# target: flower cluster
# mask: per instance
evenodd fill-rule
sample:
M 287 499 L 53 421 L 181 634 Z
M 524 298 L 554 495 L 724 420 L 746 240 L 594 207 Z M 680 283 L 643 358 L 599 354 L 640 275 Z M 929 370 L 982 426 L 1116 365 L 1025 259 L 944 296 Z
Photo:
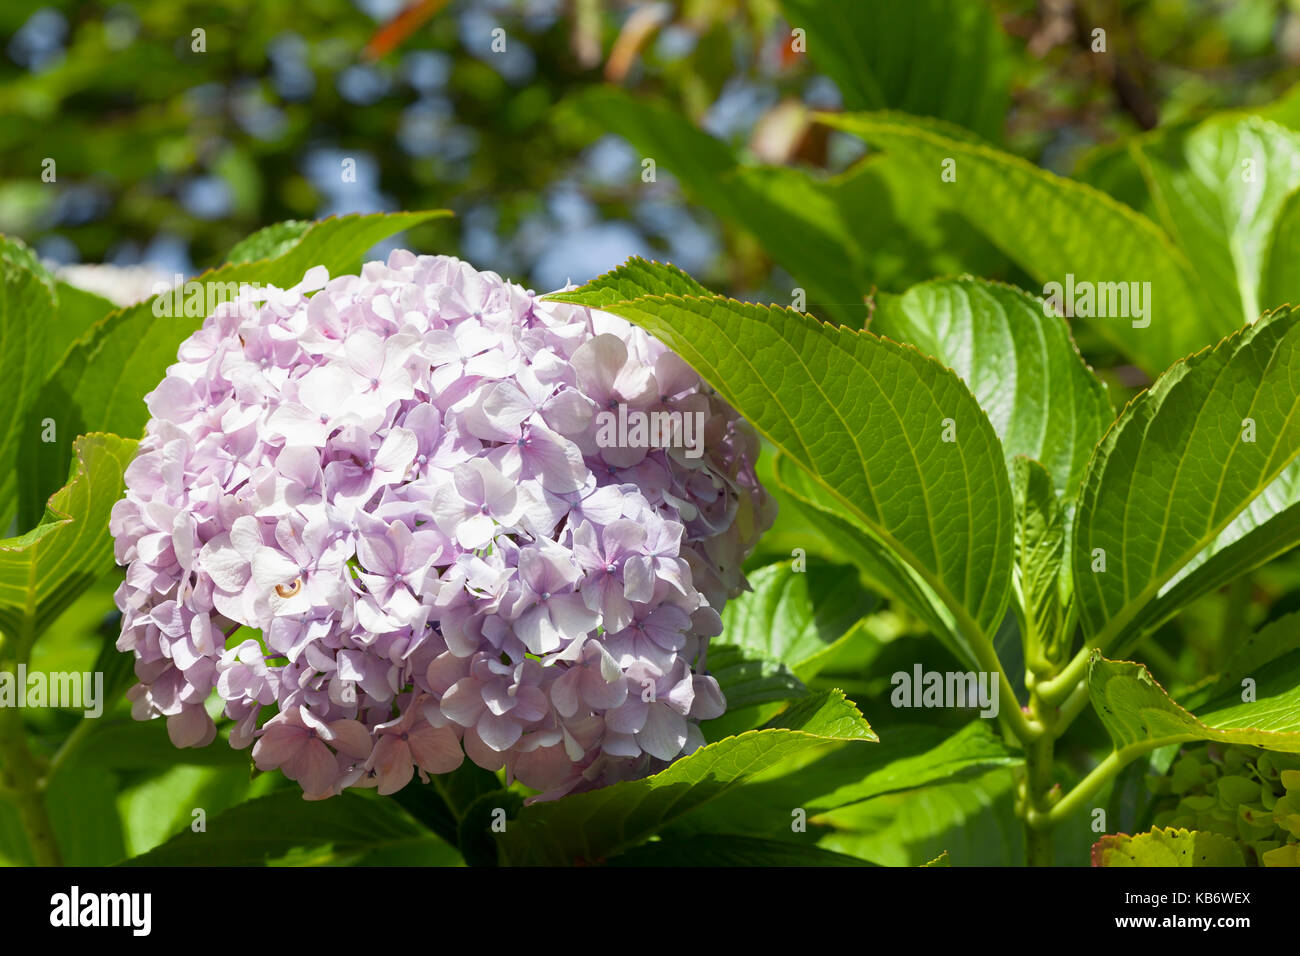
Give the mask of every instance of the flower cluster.
M 758 440 L 737 414 L 661 343 L 615 316 L 541 300 L 526 290 L 452 258 L 397 253 L 332 281 L 319 266 L 292 289 L 245 289 L 184 342 L 165 379 L 146 399 L 152 418 L 111 519 L 117 560 L 128 569 L 116 599 L 124 617 L 118 648 L 136 655 L 133 713 L 140 720 L 163 714 L 176 746 L 205 746 L 217 733 L 206 703 L 218 692 L 235 747 L 250 746 L 259 769 L 279 768 L 314 799 L 369 785 L 391 794 L 414 778 L 454 770 L 465 758 L 553 796 L 644 774 L 703 743 L 695 721 L 721 715 L 726 704 L 704 661 L 708 638 L 720 632 L 719 609 L 745 586 L 740 563 L 773 519 L 773 505 L 754 475 Z M 602 412 L 693 415 L 702 424 L 703 454 L 672 446 L 616 445 L 600 438 Z

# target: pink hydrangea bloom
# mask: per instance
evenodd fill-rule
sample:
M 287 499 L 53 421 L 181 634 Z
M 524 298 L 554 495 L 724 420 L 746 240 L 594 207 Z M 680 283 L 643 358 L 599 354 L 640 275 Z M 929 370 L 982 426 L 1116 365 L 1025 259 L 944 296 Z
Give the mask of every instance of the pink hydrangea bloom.
M 659 342 L 617 317 L 552 302 L 458 260 L 400 252 L 330 281 L 318 267 L 292 290 L 250 290 L 216 310 L 182 346 L 164 381 L 146 398 L 152 417 L 111 520 L 117 560 L 128 569 L 116 599 L 124 617 L 118 649 L 135 654 L 138 684 L 130 693 L 137 719 L 165 716 L 177 746 L 206 746 L 216 735 L 204 703 L 216 692 L 231 720 L 231 745 L 252 748 L 258 768 L 282 770 L 315 799 L 358 785 L 388 793 L 469 760 L 554 796 L 648 773 L 703 743 L 697 721 L 719 715 L 726 704 L 704 661 L 723 604 L 745 586 L 739 566 L 773 518 L 773 505 L 754 475 L 757 439 L 735 413 Z M 621 408 L 628 413 L 697 415 L 700 446 L 608 440 L 601 414 Z

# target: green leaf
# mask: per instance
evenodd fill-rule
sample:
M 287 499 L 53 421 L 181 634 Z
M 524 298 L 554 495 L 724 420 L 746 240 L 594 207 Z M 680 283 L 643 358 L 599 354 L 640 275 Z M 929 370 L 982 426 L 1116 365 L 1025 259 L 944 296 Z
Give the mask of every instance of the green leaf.
M 1091 865 L 1109 867 L 1241 867 L 1246 865 L 1240 844 L 1228 837 L 1214 832 L 1169 828 L 1153 830 L 1133 836 L 1122 834 L 1104 836 L 1093 846 Z
M 936 117 L 959 123 L 990 140 L 998 140 L 1008 111 L 1011 65 L 1003 33 L 988 6 L 958 0 L 781 0 L 782 11 L 792 27 L 806 30 L 807 53 L 816 65 L 838 84 L 846 110 L 896 109 L 913 114 Z
M 795 704 L 762 729 L 751 731 L 705 746 L 653 776 L 522 808 L 499 841 L 505 859 L 514 864 L 567 864 L 603 861 L 645 840 L 663 828 L 732 790 L 757 772 L 797 753 L 838 740 L 873 741 L 877 738 L 855 707 L 837 691 L 809 697 Z
M 830 326 L 795 311 L 712 297 L 649 294 L 613 303 L 607 293 L 611 287 L 658 289 L 664 267 L 636 259 L 577 290 L 552 295 L 553 299 L 584 305 L 592 303 L 639 325 L 661 339 L 709 382 L 741 415 L 834 497 L 838 512 L 887 546 L 893 557 L 921 577 L 961 623 L 962 637 L 970 652 L 1000 624 L 1010 594 L 1012 501 L 1001 448 L 989 422 L 963 383 L 939 363 L 912 349 L 868 333 Z
M 753 776 L 746 784 L 717 799 L 669 829 L 675 835 L 708 832 L 743 833 L 798 841 L 802 836 L 791 832 L 792 812 L 797 808 L 811 816 L 884 795 L 978 775 L 994 768 L 1016 766 L 1024 761 L 1019 754 L 1011 752 L 989 723 L 976 720 L 950 735 L 944 729 L 926 725 L 893 726 L 878 745 L 865 749 L 849 743 L 807 752 Z M 813 840 L 818 835 L 810 830 L 802 839 Z
M 21 271 L 31 272 L 48 285 L 53 285 L 55 280 L 52 274 L 29 246 L 16 237 L 0 234 L 0 263 L 11 265 Z
M 1016 506 L 1016 579 L 1018 600 L 1024 612 L 1022 638 L 1030 667 L 1037 673 L 1049 673 L 1070 656 L 1073 625 L 1073 584 L 1067 558 L 1068 529 L 1066 512 L 1051 485 L 1051 477 L 1039 463 L 1023 457 L 1016 460 L 1013 484 Z
M 1022 866 L 1025 858 L 1023 825 L 1014 810 L 1015 776 L 1010 769 L 996 768 L 971 779 L 885 795 L 819 815 L 814 822 L 835 828 L 818 839 L 821 847 L 891 866 L 921 866 L 947 851 L 952 866 Z
M 55 774 L 44 793 L 44 799 L 64 864 L 71 866 L 109 866 L 123 857 L 126 851 L 122 829 L 116 806 L 117 781 L 111 773 L 102 769 L 78 768 L 76 773 Z
M 52 286 L 41 274 L 23 267 L 13 259 L 21 254 L 7 240 L 0 244 L 0 335 L 0 529 L 7 529 L 17 510 L 20 458 L 27 458 L 21 438 L 46 375 L 50 334 L 55 320 L 55 301 Z
M 1271 233 L 1287 194 L 1300 184 L 1300 135 L 1259 117 L 1228 115 L 1207 120 L 1184 136 L 1164 136 L 1133 145 L 1164 227 L 1187 254 L 1210 308 L 1225 316 L 1236 316 L 1234 324 L 1253 322 L 1266 309 L 1283 303 L 1264 300 L 1260 286 Z
M 819 796 L 809 804 L 818 811 L 847 805 L 889 793 L 909 790 L 987 771 L 996 767 L 1019 766 L 1024 757 L 1008 748 L 992 722 L 977 719 L 925 751 L 911 755 L 894 751 L 889 761 L 873 767 L 858 781 Z M 900 735 L 902 728 L 894 728 L 890 736 Z M 832 756 L 837 757 L 845 751 L 841 750 Z
M 1104 387 L 1081 358 L 1064 319 L 1046 311 L 1044 301 L 1013 287 L 967 277 L 935 280 L 915 286 L 900 297 L 883 297 L 871 321 L 870 331 L 910 345 L 946 364 L 966 382 L 999 436 L 1009 467 L 1017 456 L 1029 457 L 1046 467 L 1058 494 L 1072 497 L 1077 491 L 1087 460 L 1114 416 Z
M 1126 409 L 1096 451 L 1085 478 L 1074 525 L 1073 565 L 1077 606 L 1085 633 L 1102 649 L 1124 648 L 1213 583 L 1222 582 L 1224 566 L 1240 574 L 1297 543 L 1300 527 L 1294 507 L 1274 514 L 1284 522 L 1275 526 L 1267 515 L 1291 496 L 1267 493 L 1300 451 L 1300 310 L 1274 313 L 1170 369 Z M 1189 565 L 1202 565 L 1181 581 L 1177 575 Z
M 1022 274 L 994 244 L 959 213 L 952 193 L 937 189 L 918 189 L 916 171 L 905 158 L 872 151 L 843 173 L 826 180 L 823 187 L 832 199 L 861 258 L 867 292 L 874 288 L 900 293 L 915 284 L 938 275 L 972 274 L 1007 280 L 1021 280 Z
M 1038 282 L 1066 284 L 1067 276 L 1092 283 L 1150 281 L 1147 317 L 1090 318 L 1093 325 L 1149 372 L 1156 373 L 1235 327 L 1238 312 L 1226 316 L 1202 308 L 1189 262 L 1164 231 L 1147 218 L 1087 185 L 1053 175 L 1020 158 L 968 140 L 962 132 L 935 121 L 889 113 L 822 115 L 824 123 L 853 134 L 911 164 L 918 189 L 945 191 L 954 207 Z M 956 181 L 942 182 L 940 175 L 945 160 L 955 161 Z
M 1281 203 L 1267 249 L 1261 284 L 1261 299 L 1267 309 L 1285 305 L 1300 306 L 1300 271 L 1295 266 L 1300 257 L 1300 189 L 1293 189 Z
M 807 866 L 830 867 L 859 867 L 873 865 L 865 861 L 808 845 L 784 841 L 734 835 L 700 834 L 688 838 L 654 841 L 631 849 L 610 860 L 608 865 L 616 867 L 678 867 L 682 866 L 733 867 L 798 867 Z
M 1198 740 L 1262 747 L 1269 750 L 1300 753 L 1300 650 L 1290 652 L 1255 675 L 1254 701 L 1243 702 L 1240 686 L 1202 707 L 1198 717 L 1175 703 L 1142 663 L 1107 660 L 1094 650 L 1088 676 L 1088 686 L 1092 703 L 1118 750 L 1139 753 L 1170 744 Z
M 802 681 L 815 676 L 826 657 L 859 619 L 877 610 L 879 600 L 860 584 L 858 570 L 851 565 L 835 564 L 815 558 L 804 558 L 798 571 L 792 561 L 768 565 L 748 575 L 752 590 L 729 602 L 722 613 L 723 633 L 710 644 L 710 667 L 717 669 L 716 648 L 722 644 L 733 645 L 785 664 Z
M 12 237 L 0 237 L 0 259 L 3 263 L 0 299 L 0 402 L 5 410 L 0 412 L 0 529 L 6 529 L 16 512 L 19 531 L 31 529 L 40 521 L 48 495 L 58 486 L 50 483 L 43 495 L 36 495 L 32 460 L 42 456 L 52 427 L 57 437 L 58 424 L 37 400 L 51 373 L 75 341 L 92 324 L 116 308 L 109 300 L 55 278 L 28 247 Z M 18 467 L 20 449 L 24 467 Z M 66 475 L 56 474 L 55 483 Z
M 181 833 L 188 832 L 201 820 L 203 827 L 222 812 L 249 799 L 268 793 L 278 776 L 266 774 L 250 779 L 246 753 L 242 766 L 198 766 L 186 763 L 150 768 L 150 774 L 141 779 L 139 774 L 120 775 L 116 803 L 126 843 L 126 851 L 109 863 L 148 852 Z M 82 768 L 93 765 L 82 759 L 83 751 L 61 770 L 74 785 L 83 772 Z M 173 753 L 179 758 L 182 752 L 173 747 Z
M 395 793 L 392 798 L 417 820 L 452 845 L 457 845 L 459 840 L 459 827 L 468 810 L 480 796 L 500 790 L 501 784 L 494 774 L 467 761 L 450 773 L 431 776 L 429 785 L 414 781 Z
M 710 644 L 707 657 L 708 673 L 717 680 L 726 700 L 728 712 L 764 703 L 797 698 L 808 695 L 808 690 L 786 663 L 769 655 L 761 649 L 740 647 L 726 643 L 721 643 L 715 638 Z
M 48 494 L 66 471 L 70 437 L 90 431 L 105 431 L 133 438 L 141 437 L 149 414 L 143 398 L 163 380 L 167 368 L 176 362 L 179 345 L 201 326 L 204 316 L 155 315 L 156 297 L 112 313 L 94 325 L 72 349 L 38 397 L 42 413 L 57 420 L 59 441 L 36 446 L 31 464 L 34 474 L 31 495 Z M 380 240 L 448 213 L 441 211 L 346 216 L 313 223 L 291 247 L 273 259 L 224 265 L 192 279 L 214 294 L 234 290 L 243 282 L 287 288 L 297 284 L 309 268 L 322 264 L 334 276 L 357 271 L 362 255 Z M 166 313 L 168 303 L 162 302 L 156 308 Z
M 1204 549 L 1176 573 L 1150 604 L 1143 618 L 1142 630 L 1148 631 L 1197 598 L 1229 583 L 1291 549 L 1300 539 L 1300 461 L 1293 461 Z M 1128 641 L 1116 648 L 1121 652 L 1133 645 Z
M 1230 690 L 1240 691 L 1243 678 L 1254 676 L 1260 669 L 1289 652 L 1300 647 L 1300 612 L 1294 612 L 1270 621 L 1235 644 L 1217 679 L 1203 694 L 1196 694 L 1195 698 L 1202 698 L 1206 701 L 1222 696 Z
M 123 488 L 123 472 L 134 454 L 136 442 L 113 435 L 95 434 L 81 437 L 75 442 L 76 467 L 70 482 L 50 499 L 43 523 L 20 537 L 0 540 L 0 629 L 21 641 L 29 641 L 44 630 L 82 591 L 112 566 L 112 543 L 108 531 L 108 517 Z
M 977 663 L 960 638 L 957 623 L 951 611 L 917 573 L 894 557 L 887 547 L 840 513 L 836 502 L 808 473 L 794 464 L 788 455 L 778 454 L 775 465 L 775 479 L 780 492 L 800 507 L 813 525 L 855 563 L 874 589 L 900 602 L 920 618 L 945 647 L 959 660 L 972 664 Z
M 52 361 L 51 371 L 60 363 L 76 341 L 82 337 L 89 328 L 118 308 L 115 303 L 96 293 L 76 287 L 63 280 L 55 280 L 57 321 L 51 340 L 49 357 Z
M 157 769 L 170 767 L 176 764 L 241 768 L 247 772 L 250 765 L 249 752 L 231 748 L 226 740 L 220 737 L 209 746 L 194 748 L 177 748 L 169 739 L 165 720 L 157 719 L 143 721 L 105 717 L 93 720 L 91 729 L 77 747 L 77 762 L 79 766 L 111 768 L 117 770 Z M 131 656 L 116 652 L 116 656 L 131 662 Z
M 21 270 L 31 272 L 48 287 L 55 304 L 54 321 L 33 323 L 44 327 L 42 331 L 47 341 L 46 360 L 57 365 L 69 348 L 92 324 L 117 308 L 114 303 L 99 294 L 79 288 L 58 277 L 47 268 L 30 248 L 14 237 L 0 236 L 0 260 Z
M 510 819 L 516 816 L 523 802 L 523 797 L 513 790 L 498 789 L 478 796 L 466 809 L 458 825 L 457 844 L 467 865 L 496 867 L 500 862 L 499 835 L 508 829 Z
M 314 224 L 310 221 L 288 220 L 265 227 L 250 235 L 231 248 L 225 260 L 230 264 L 250 262 L 262 259 L 276 258 L 291 249 Z
M 394 802 L 349 791 L 323 801 L 305 801 L 297 789 L 280 791 L 235 806 L 206 820 L 206 832 L 185 831 L 139 857 L 124 861 L 126 866 L 257 866 L 294 851 L 330 845 L 336 854 L 365 852 L 426 835 Z
M 363 867 L 460 867 L 466 865 L 457 848 L 434 836 L 425 836 L 387 844 L 357 855 L 349 861 L 352 866 Z

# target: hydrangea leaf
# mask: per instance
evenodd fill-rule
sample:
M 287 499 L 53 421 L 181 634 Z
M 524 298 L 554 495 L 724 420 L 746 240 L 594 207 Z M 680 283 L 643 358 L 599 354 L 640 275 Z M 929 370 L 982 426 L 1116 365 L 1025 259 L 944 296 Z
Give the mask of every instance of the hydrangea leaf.
M 709 744 L 652 776 L 525 807 L 498 838 L 504 859 L 513 864 L 565 864 L 602 862 L 645 840 L 672 823 L 734 789 L 756 773 L 800 752 L 834 741 L 873 741 L 877 738 L 856 708 L 838 691 L 822 693 L 797 702 L 762 728 Z
M 653 293 L 611 302 L 607 289 L 631 283 L 652 290 L 665 267 L 634 259 L 620 269 L 578 289 L 553 295 L 556 300 L 602 308 L 645 328 L 674 350 L 753 426 L 808 473 L 835 501 L 838 512 L 882 542 L 935 592 L 959 620 L 962 638 L 971 653 L 1000 624 L 1010 592 L 1012 552 L 1010 484 L 997 436 L 969 390 L 950 370 L 910 347 L 867 333 L 829 325 L 793 310 L 742 303 L 725 298 Z
M 76 340 L 95 322 L 116 309 L 114 303 L 101 295 L 78 287 L 60 278 L 46 266 L 32 250 L 13 236 L 0 236 L 0 260 L 33 273 L 48 286 L 55 303 L 55 320 L 51 323 L 43 323 L 49 343 L 46 360 L 57 363 Z
M 313 222 L 309 220 L 287 220 L 267 226 L 251 234 L 231 248 L 226 257 L 226 262 L 230 264 L 252 262 L 261 259 L 275 258 L 291 249 L 312 226 Z
M 78 438 L 74 445 L 75 463 L 73 474 L 67 485 L 50 498 L 43 522 L 23 536 L 0 540 L 0 630 L 21 641 L 35 639 L 75 597 L 112 566 L 112 543 L 107 530 L 109 513 L 123 491 L 123 472 L 133 456 L 137 442 L 114 435 L 94 434 Z
M 393 794 L 392 798 L 418 821 L 453 845 L 459 844 L 460 826 L 470 807 L 482 796 L 500 790 L 500 782 L 494 774 L 466 760 L 459 768 L 452 772 L 431 776 L 429 785 L 414 782 Z
M 1296 187 L 1285 197 L 1278 212 L 1267 250 L 1261 283 L 1261 298 L 1266 308 L 1274 308 L 1285 304 L 1300 305 L 1300 271 L 1294 266 L 1300 258 L 1300 187 Z
M 804 753 L 755 775 L 742 787 L 733 790 L 674 825 L 668 832 L 677 835 L 708 832 L 746 833 L 792 840 L 816 840 L 814 826 L 805 834 L 791 834 L 792 810 L 801 808 L 809 817 L 879 796 L 975 776 L 996 767 L 1021 765 L 1023 757 L 1009 749 L 991 723 L 976 719 L 954 733 L 929 725 L 900 725 L 892 727 L 879 744 L 865 750 L 849 742 Z
M 1282 867 L 1293 868 L 1300 867 L 1300 844 L 1287 844 L 1282 846 L 1276 847 L 1261 854 L 1261 865 L 1267 867 Z
M 118 812 L 119 779 L 106 769 L 80 766 L 73 772 L 55 774 L 50 780 L 43 797 L 55 834 L 63 865 L 71 866 L 110 866 L 127 854 L 121 819 Z
M 1142 664 L 1104 659 L 1095 651 L 1089 667 L 1088 685 L 1092 703 L 1118 750 L 1138 753 L 1166 745 L 1196 740 L 1209 740 L 1300 754 L 1300 651 L 1291 651 L 1254 674 L 1253 700 L 1245 701 L 1240 687 L 1202 706 L 1196 716 L 1175 702 Z
M 237 751 L 225 745 L 194 748 L 177 748 L 168 737 L 165 720 L 138 721 L 124 718 L 109 718 L 96 719 L 77 751 L 78 766 L 102 767 L 114 770 L 160 770 L 179 765 L 192 765 L 248 768 L 250 763 L 247 751 Z M 131 657 L 116 651 L 115 657 L 131 662 Z M 105 687 L 105 696 L 110 701 L 115 699 Z M 132 673 L 131 683 L 136 682 Z
M 785 662 L 774 657 L 757 647 L 742 647 L 714 639 L 707 650 L 708 673 L 717 680 L 725 698 L 729 712 L 763 703 L 805 697 L 808 693 L 808 689 Z
M 1142 618 L 1141 630 L 1148 631 L 1196 598 L 1227 584 L 1289 550 L 1300 540 L 1300 460 L 1294 460 L 1208 545 L 1179 571 L 1151 602 Z M 1130 640 L 1116 647 L 1119 653 L 1132 646 Z
M 872 332 L 913 346 L 947 365 L 966 382 L 999 436 L 1010 467 L 1017 456 L 1025 456 L 1045 466 L 1059 495 L 1074 496 L 1090 455 L 1114 417 L 1105 388 L 1078 354 L 1065 319 L 1046 311 L 1044 301 L 1011 286 L 967 277 L 935 280 L 914 286 L 901 296 L 882 296 L 869 327 Z
M 1022 159 L 973 141 L 962 131 L 940 122 L 890 113 L 823 115 L 823 121 L 911 163 L 919 185 L 946 192 L 957 209 L 1038 282 L 1066 284 L 1067 274 L 1086 282 L 1150 282 L 1147 317 L 1128 316 L 1090 319 L 1094 326 L 1150 373 L 1156 373 L 1237 325 L 1237 310 L 1226 316 L 1201 307 L 1189 261 L 1164 231 L 1151 220 L 1089 186 L 1047 172 Z M 939 177 L 946 160 L 953 160 L 956 179 L 946 183 Z
M 54 287 L 43 273 L 34 271 L 23 264 L 25 249 L 0 239 L 0 438 L 0 529 L 8 527 L 17 510 L 20 469 L 19 460 L 30 450 L 22 439 L 47 372 L 48 351 L 56 315 Z
M 1194 709 L 1231 691 L 1240 691 L 1243 678 L 1256 676 L 1262 668 L 1291 651 L 1300 648 L 1300 610 L 1272 620 L 1234 643 L 1229 656 L 1218 674 L 1218 679 L 1192 694 L 1187 699 L 1188 706 Z
M 733 645 L 785 664 L 799 679 L 808 680 L 818 672 L 819 664 L 857 621 L 877 608 L 879 600 L 861 585 L 856 566 L 833 563 L 810 557 L 796 570 L 792 561 L 768 565 L 747 576 L 752 590 L 727 603 L 723 613 L 723 633 L 710 643 L 710 667 L 716 672 L 718 646 Z
M 938 275 L 973 274 L 1004 279 L 1020 273 L 1007 256 L 956 210 L 952 196 L 941 190 L 917 190 L 915 170 L 904 158 L 872 151 L 844 172 L 825 181 L 823 188 L 831 196 L 849 234 L 860 253 L 869 282 L 862 291 L 877 289 L 898 292 Z
M 457 829 L 457 844 L 467 864 L 471 866 L 499 866 L 499 848 L 494 839 L 495 827 L 501 822 L 516 816 L 523 802 L 523 797 L 516 791 L 499 788 L 482 794 L 469 803 L 459 821 Z
M 1225 316 L 1236 315 L 1239 323 L 1253 322 L 1264 310 L 1284 303 L 1265 299 L 1260 290 L 1270 238 L 1287 195 L 1300 184 L 1300 134 L 1256 116 L 1229 115 L 1210 118 L 1182 136 L 1164 136 L 1135 143 L 1132 149 L 1144 174 L 1161 221 L 1192 263 L 1198 283 L 1211 309 Z
M 46 499 L 56 486 L 52 483 L 41 497 L 34 494 L 33 468 L 16 466 L 20 448 L 25 465 L 42 453 L 53 421 L 37 399 L 52 369 L 86 328 L 116 308 L 106 299 L 57 279 L 25 244 L 11 237 L 0 236 L 0 269 L 4 287 L 0 295 L 0 404 L 5 409 L 0 414 L 0 529 L 8 527 L 16 512 L 19 530 L 31 529 L 41 518 Z M 64 475 L 53 476 L 56 483 Z
M 1000 139 L 1008 108 L 1011 65 L 1003 33 L 988 7 L 959 0 L 919 0 L 908 4 L 854 0 L 781 0 L 781 8 L 790 26 L 804 30 L 809 58 L 839 86 L 846 110 L 896 109 L 913 114 L 938 117 L 961 124 L 989 140 Z
M 1300 542 L 1296 472 L 1289 469 L 1300 450 L 1300 310 L 1275 312 L 1170 369 L 1124 411 L 1094 454 L 1085 479 L 1074 524 L 1072 563 L 1081 624 L 1098 647 L 1120 650 L 1226 575 L 1242 573 Z
M 95 323 L 117 309 L 115 304 L 102 296 L 73 286 L 63 280 L 54 279 L 56 321 L 52 327 L 47 344 L 45 382 L 51 376 L 80 337 Z M 18 470 L 17 483 L 18 530 L 27 530 L 40 521 L 52 484 L 40 484 L 41 467 L 25 467 Z M 21 440 L 24 447 L 34 451 L 29 459 L 38 464 L 48 459 L 47 450 L 52 447 L 49 428 L 54 425 L 54 438 L 58 442 L 60 435 L 58 422 L 38 400 L 25 414 Z
M 393 801 L 349 791 L 323 801 L 304 801 L 299 791 L 281 791 L 231 807 L 207 820 L 207 832 L 184 831 L 151 851 L 123 862 L 127 866 L 257 866 L 295 851 L 311 850 L 328 845 L 332 856 L 364 853 L 429 835 Z
M 812 524 L 858 566 L 873 588 L 899 601 L 920 618 L 941 643 L 959 659 L 971 664 L 977 663 L 961 640 L 955 618 L 939 597 L 916 572 L 895 557 L 888 547 L 841 513 L 834 499 L 804 470 L 795 465 L 788 455 L 777 453 L 774 470 L 777 487 L 804 512 Z
M 735 867 L 801 867 L 806 866 L 829 867 L 859 867 L 875 865 L 866 861 L 809 845 L 771 839 L 728 834 L 698 834 L 684 839 L 668 839 L 647 843 L 624 852 L 609 861 L 609 865 L 619 867 L 671 867 L 686 866 Z
M 106 431 L 133 438 L 142 433 L 149 414 L 142 398 L 163 379 L 167 368 L 176 361 L 179 344 L 201 325 L 204 317 L 155 315 L 155 298 L 111 313 L 89 328 L 46 384 L 38 399 L 43 414 L 56 419 L 58 441 L 36 445 L 30 464 L 33 476 L 28 495 L 39 497 L 49 493 L 66 470 L 72 436 L 91 431 Z M 323 264 L 332 276 L 356 270 L 364 253 L 378 242 L 398 232 L 447 214 L 444 210 L 337 217 L 313 223 L 292 246 L 274 258 L 223 265 L 191 280 L 214 292 L 236 288 L 239 283 L 258 283 L 286 288 L 298 283 L 309 268 Z
M 1171 828 L 1158 828 L 1133 836 L 1125 834 L 1108 835 L 1097 841 L 1092 850 L 1092 865 L 1108 867 L 1245 867 L 1245 859 L 1240 845 L 1229 837 L 1213 832 Z
M 831 829 L 819 837 L 818 846 L 876 862 L 884 866 L 920 866 L 946 851 L 953 866 L 1015 866 L 1024 864 L 1024 830 L 1014 810 L 1015 772 L 1008 768 L 994 768 L 974 778 L 888 794 L 817 815 L 808 822 Z
M 1016 460 L 1013 484 L 1016 503 L 1016 570 L 1017 596 L 1023 610 L 1022 638 L 1029 664 L 1037 671 L 1044 672 L 1069 658 L 1073 625 L 1073 586 L 1067 555 L 1069 531 L 1067 509 L 1056 496 L 1048 473 L 1038 462 L 1023 457 Z

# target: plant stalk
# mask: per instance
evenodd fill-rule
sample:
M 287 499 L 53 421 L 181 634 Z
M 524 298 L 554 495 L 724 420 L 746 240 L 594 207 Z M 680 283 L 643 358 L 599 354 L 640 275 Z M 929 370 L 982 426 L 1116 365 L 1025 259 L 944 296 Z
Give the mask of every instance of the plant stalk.
M 51 822 L 43 799 L 43 773 L 27 745 L 21 719 L 16 709 L 5 708 L 0 711 L 0 784 L 15 804 L 28 839 L 35 863 L 40 866 L 61 866 L 61 858 Z
M 1026 747 L 1024 789 L 1021 796 L 1026 838 L 1027 864 L 1032 867 L 1053 865 L 1052 823 L 1048 814 L 1054 783 L 1053 775 L 1055 734 L 1049 726 L 1046 732 Z M 1038 700 L 1032 699 L 1030 709 L 1037 710 Z
M 15 805 L 27 837 L 35 863 L 40 866 L 61 866 L 62 861 L 54 831 L 44 800 L 44 788 L 48 775 L 28 746 L 26 733 L 19 710 L 15 708 L 0 708 L 0 788 Z M 34 608 L 29 607 L 17 639 L 7 635 L 2 647 L 6 653 L 0 660 L 0 672 L 18 674 L 18 664 L 27 664 L 36 636 L 33 615 Z

